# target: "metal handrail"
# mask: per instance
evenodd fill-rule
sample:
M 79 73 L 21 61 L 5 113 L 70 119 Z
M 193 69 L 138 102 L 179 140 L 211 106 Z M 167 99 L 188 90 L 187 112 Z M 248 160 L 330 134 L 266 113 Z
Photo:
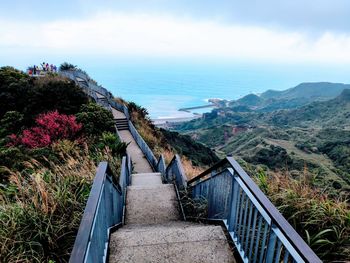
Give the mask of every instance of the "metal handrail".
M 162 181 L 165 182 L 166 182 L 165 176 L 166 174 L 166 166 L 164 156 L 161 154 L 159 158 L 156 166 L 156 170 L 160 173 L 161 173 Z
M 186 175 L 180 158 L 178 154 L 175 154 L 175 155 L 168 165 L 165 172 L 165 180 L 170 183 L 171 182 L 175 181 L 176 185 L 177 185 L 178 189 L 186 189 L 188 184 Z
M 99 164 L 84 212 L 75 241 L 69 262 L 73 263 L 94 262 L 106 262 L 110 231 L 113 228 L 123 224 L 125 205 L 126 188 L 128 184 L 131 172 L 131 161 L 129 157 L 123 157 L 121 173 L 118 183 L 111 171 L 107 162 L 102 162 Z
M 294 229 L 242 168 L 232 157 L 227 157 L 188 182 L 189 189 L 191 189 L 195 197 L 206 193 L 212 200 L 216 196 L 210 196 L 210 187 L 215 187 L 215 181 L 219 182 L 222 175 L 225 182 L 223 191 L 217 189 L 216 193 L 223 195 L 220 201 L 222 206 L 225 206 L 223 214 L 227 215 L 227 218 L 221 218 L 226 220 L 227 227 L 244 261 L 248 259 L 249 254 L 247 250 L 248 236 L 252 232 L 247 231 L 259 217 L 263 218 L 269 226 L 265 231 L 270 234 L 264 237 L 274 244 L 278 241 L 281 250 L 282 244 L 288 252 L 284 252 L 294 256 L 294 260 L 298 262 L 310 262 L 314 263 L 322 261 L 317 256 Z M 275 248 L 266 247 L 265 256 L 267 259 L 276 256 Z M 225 204 L 222 204 L 222 198 L 226 198 Z M 226 175 L 229 170 L 230 180 Z M 216 173 L 221 167 L 222 171 Z M 216 172 L 214 177 L 212 172 Z M 233 183 L 228 184 L 229 180 Z M 220 181 L 221 186 L 224 184 Z

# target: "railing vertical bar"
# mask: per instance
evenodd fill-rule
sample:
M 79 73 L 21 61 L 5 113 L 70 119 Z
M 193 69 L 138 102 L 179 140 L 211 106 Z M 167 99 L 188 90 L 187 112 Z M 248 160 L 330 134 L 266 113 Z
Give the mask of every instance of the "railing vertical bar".
M 260 257 L 259 262 L 262 263 L 263 261 L 266 249 L 265 248 L 267 236 L 268 231 L 269 227 L 268 223 L 265 220 L 264 225 L 264 232 L 263 236 L 262 243 L 260 250 Z
M 237 213 L 237 208 L 239 200 L 239 195 L 240 189 L 239 191 L 239 186 L 233 175 L 232 182 L 233 186 L 232 189 L 231 198 L 230 211 L 228 221 L 228 231 L 231 232 L 234 228 L 234 222 L 236 221 Z
M 288 263 L 289 259 L 289 252 L 286 248 L 285 250 L 284 259 L 283 258 L 283 263 Z
M 244 192 L 242 192 L 242 200 L 240 206 L 241 206 L 240 208 L 240 212 L 239 221 L 237 226 L 238 230 L 237 233 L 237 237 L 240 243 L 241 241 L 240 237 L 241 231 L 241 227 L 243 216 L 243 210 L 245 199 L 246 196 Z
M 248 249 L 249 241 L 249 239 L 252 239 L 251 232 L 251 224 L 253 213 L 253 203 L 250 201 L 249 200 L 250 205 L 250 209 L 248 219 L 248 224 L 246 233 L 246 237 L 245 246 L 244 246 L 246 250 Z M 247 256 L 249 255 L 247 254 L 246 254 Z
M 248 195 L 245 202 L 244 214 L 244 218 L 242 224 L 242 229 L 241 238 L 240 243 L 241 241 L 241 247 L 244 252 L 244 241 L 247 225 L 247 220 L 249 204 L 251 203 L 248 197 Z
M 276 243 L 277 237 L 271 226 L 270 234 L 267 246 L 266 261 L 267 262 L 273 262 L 273 261 L 275 250 Z
M 238 186 L 237 200 L 236 211 L 235 215 L 236 214 L 233 228 L 234 228 L 236 235 L 237 237 L 238 227 L 238 223 L 240 214 L 239 214 L 242 203 L 243 195 L 243 191 L 239 185 Z M 236 184 L 239 184 L 237 183 L 239 182 L 235 181 Z
M 255 207 L 254 210 L 253 221 L 252 232 L 250 246 L 249 250 L 249 254 L 248 258 L 250 262 L 252 258 L 252 257 L 254 242 L 259 240 L 258 239 L 257 237 L 255 240 L 256 223 L 257 223 L 258 211 Z
M 263 217 L 260 214 L 259 217 L 258 230 L 257 234 L 255 247 L 254 252 L 254 259 L 253 261 L 254 263 L 257 262 L 258 255 L 258 251 L 260 243 L 261 230 Z
M 275 263 L 279 263 L 279 261 L 281 254 L 281 250 L 282 244 L 281 240 L 278 239 L 277 244 L 275 259 Z

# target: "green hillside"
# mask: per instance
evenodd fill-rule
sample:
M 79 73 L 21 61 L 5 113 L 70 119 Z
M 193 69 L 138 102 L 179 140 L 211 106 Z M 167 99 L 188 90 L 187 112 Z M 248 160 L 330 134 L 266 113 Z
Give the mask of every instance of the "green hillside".
M 331 187 L 331 192 L 340 190 L 344 195 L 350 190 L 350 154 L 350 89 L 345 89 L 335 98 L 325 101 L 317 101 L 295 109 L 286 109 L 269 112 L 246 111 L 241 113 L 233 108 L 227 107 L 215 110 L 211 113 L 207 114 L 201 119 L 191 121 L 178 126 L 176 130 L 184 133 L 214 149 L 220 155 L 231 154 L 253 165 L 262 165 L 273 171 L 288 171 L 295 176 L 301 175 L 306 169 L 314 175 L 316 185 L 323 187 Z M 336 87 L 343 87 L 343 85 L 336 85 Z
M 323 101 L 332 99 L 340 95 L 343 90 L 350 88 L 349 84 L 321 82 L 314 83 L 302 83 L 295 87 L 282 91 L 269 90 L 263 93 L 259 96 L 254 94 L 247 95 L 237 100 L 228 102 L 228 106 L 232 109 L 235 108 L 235 111 L 246 111 L 242 107 L 243 106 L 255 111 L 264 112 L 269 112 L 281 109 L 292 109 L 300 107 L 316 101 Z M 239 108 L 236 106 L 242 106 Z

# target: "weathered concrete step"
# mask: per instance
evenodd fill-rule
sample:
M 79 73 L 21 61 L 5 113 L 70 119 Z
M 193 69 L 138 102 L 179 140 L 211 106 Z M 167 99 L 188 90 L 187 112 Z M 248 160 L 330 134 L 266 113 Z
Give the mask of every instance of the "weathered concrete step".
M 141 185 L 160 185 L 162 184 L 161 175 L 160 173 L 141 173 L 137 174 L 133 174 L 131 177 L 131 184 L 132 186 Z
M 120 129 L 118 130 L 123 129 L 129 129 L 129 126 L 127 125 L 117 125 L 117 129 Z
M 177 224 L 167 224 L 139 226 L 137 228 L 133 227 L 128 228 L 128 226 L 123 227 L 116 232 L 112 234 L 110 244 L 113 246 L 129 246 L 152 245 L 165 243 L 184 242 L 191 242 L 215 240 L 226 240 L 224 233 L 220 226 L 193 224 L 185 222 L 182 222 Z
M 126 224 L 157 224 L 172 221 L 179 220 L 180 216 L 178 208 L 178 202 L 173 185 L 160 184 L 162 185 L 143 185 L 129 186 L 127 190 L 126 211 Z
M 161 225 L 151 227 L 149 226 L 129 229 L 126 227 L 119 230 L 112 234 L 110 244 L 110 255 L 109 262 L 180 262 L 197 263 L 225 262 L 235 262 L 233 255 L 222 230 L 220 226 L 208 226 L 202 225 L 196 226 L 185 223 L 182 225 L 177 224 L 164 227 Z

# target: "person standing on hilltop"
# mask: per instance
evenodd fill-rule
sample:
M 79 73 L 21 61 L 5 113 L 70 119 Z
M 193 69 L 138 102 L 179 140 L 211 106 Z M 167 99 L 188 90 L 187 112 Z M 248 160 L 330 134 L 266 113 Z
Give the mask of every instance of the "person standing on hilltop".
M 36 73 L 36 65 L 34 65 L 33 68 L 33 75 L 36 75 L 37 71 Z

